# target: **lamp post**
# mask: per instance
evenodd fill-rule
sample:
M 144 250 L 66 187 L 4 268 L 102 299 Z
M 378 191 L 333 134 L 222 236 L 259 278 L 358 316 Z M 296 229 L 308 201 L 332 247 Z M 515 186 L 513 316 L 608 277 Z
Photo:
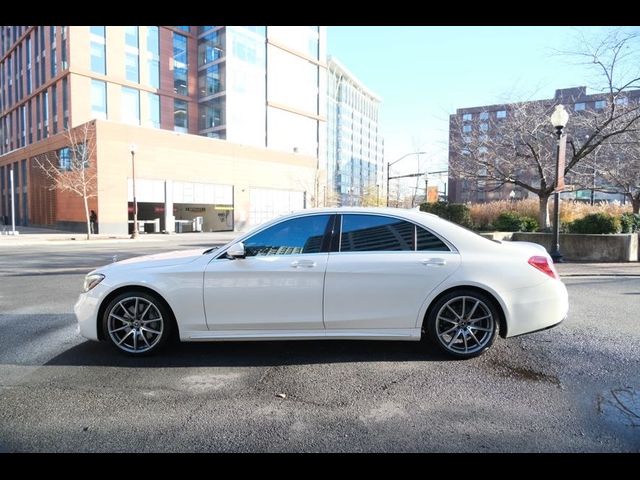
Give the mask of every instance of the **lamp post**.
M 426 152 L 420 151 L 418 152 L 414 152 L 408 153 L 397 159 L 392 162 L 387 163 L 387 168 L 386 189 L 387 189 L 386 194 L 386 205 L 388 208 L 389 204 L 389 189 L 390 171 L 390 167 L 401 160 L 409 156 L 414 155 L 426 154 Z
M 556 149 L 556 174 L 554 194 L 554 207 L 553 240 L 554 244 L 550 255 L 555 263 L 561 263 L 563 258 L 560 252 L 559 237 L 560 212 L 559 211 L 559 187 L 561 156 L 561 142 L 564 128 L 568 122 L 569 116 L 563 105 L 557 105 L 549 119 L 556 131 L 557 142 Z
M 129 147 L 131 155 L 132 165 L 132 176 L 133 198 L 133 232 L 131 238 L 133 239 L 137 239 L 139 235 L 138 229 L 137 216 L 137 202 L 135 188 L 136 184 L 135 175 L 135 155 L 137 148 L 136 144 L 131 143 Z

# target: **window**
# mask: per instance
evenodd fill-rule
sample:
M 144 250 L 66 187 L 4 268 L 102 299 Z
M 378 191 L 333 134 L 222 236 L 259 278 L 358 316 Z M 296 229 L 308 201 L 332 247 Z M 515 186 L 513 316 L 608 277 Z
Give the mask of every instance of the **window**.
M 225 89 L 224 86 L 225 75 L 224 70 L 224 63 L 218 63 L 207 68 L 199 73 L 199 93 L 200 97 L 204 97 L 222 92 Z
M 176 26 L 176 28 L 177 28 L 188 33 L 190 29 L 190 27 L 188 26 Z
M 43 124 L 43 138 L 48 138 L 49 109 L 49 95 L 47 90 L 45 90 L 41 97 L 42 99 Z
M 155 88 L 159 88 L 159 32 L 157 26 L 147 26 L 147 63 L 149 75 L 149 84 Z
M 462 116 L 463 121 L 471 121 L 473 116 L 471 113 L 470 113 L 463 114 L 463 118 Z
M 479 116 L 480 120 L 488 120 L 489 116 L 489 113 L 487 112 L 481 112 Z
M 626 97 L 619 97 L 615 99 L 615 104 L 617 105 L 624 106 L 628 105 L 628 98 Z
M 463 127 L 463 131 L 464 133 L 468 133 L 472 131 L 472 126 L 470 125 L 464 125 Z
M 480 126 L 480 130 L 483 132 L 487 132 L 488 130 L 488 123 L 481 123 Z
M 66 129 L 68 128 L 68 118 L 69 114 L 68 103 L 68 77 L 65 76 L 62 80 L 62 84 L 63 106 L 63 128 Z
M 125 54 L 125 65 L 126 79 L 133 82 L 139 83 L 139 56 L 137 53 L 127 52 Z
M 59 169 L 62 170 L 71 170 L 71 152 L 69 147 L 64 147 L 58 151 Z
M 90 44 L 91 66 L 91 71 L 104 75 L 106 74 L 106 55 L 105 26 L 91 26 L 91 40 Z
M 600 109 L 604 109 L 606 106 L 606 101 L 602 100 L 599 100 L 595 102 L 595 109 L 600 110 Z
M 224 97 L 218 97 L 199 104 L 200 117 L 199 124 L 199 129 L 202 130 L 218 127 L 226 124 L 226 120 L 224 115 L 225 111 L 224 106 L 225 106 Z
M 188 66 L 187 43 L 187 37 L 176 33 L 173 34 L 174 78 L 174 92 L 180 95 L 188 96 L 187 75 Z
M 138 26 L 124 26 L 125 34 L 125 45 L 132 47 L 136 49 L 138 48 Z
M 433 234 L 426 230 L 420 227 L 416 226 L 416 230 L 417 248 L 418 251 L 450 251 L 446 244 Z
M 140 99 L 139 90 L 127 87 L 121 87 L 121 97 L 122 121 L 129 124 L 140 125 Z
M 507 114 L 506 110 L 500 110 L 496 112 L 496 115 L 497 119 L 502 119 L 506 118 Z
M 107 100 L 106 83 L 98 80 L 92 79 L 91 84 L 91 113 L 94 118 L 105 119 L 107 118 Z
M 186 133 L 188 130 L 188 111 L 187 102 L 182 100 L 174 99 L 174 130 L 177 131 Z
M 371 251 L 414 251 L 414 236 L 415 232 L 414 225 L 409 222 L 390 217 L 373 215 L 343 215 L 340 245 L 340 252 Z
M 156 128 L 160 128 L 160 106 L 159 95 L 151 93 L 147 93 L 148 103 L 148 117 L 145 123 L 148 127 L 149 126 Z
M 289 255 L 311 253 L 317 253 L 321 252 L 322 241 L 331 215 L 314 215 L 284 221 L 262 231 L 244 241 L 245 248 L 247 256 Z
M 57 111 L 58 113 L 57 104 L 57 87 L 55 83 L 51 88 L 52 110 L 53 130 L 53 134 L 56 134 L 58 131 L 58 118 Z
M 198 65 L 201 66 L 219 59 L 225 56 L 225 31 L 222 29 L 207 34 L 198 41 Z
M 585 102 L 575 103 L 574 110 L 577 111 L 581 111 L 585 110 L 586 106 Z

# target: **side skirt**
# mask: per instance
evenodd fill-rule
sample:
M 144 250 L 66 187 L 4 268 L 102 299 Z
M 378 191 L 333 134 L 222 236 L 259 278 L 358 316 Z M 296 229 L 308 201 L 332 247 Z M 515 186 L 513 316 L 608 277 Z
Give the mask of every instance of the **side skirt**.
M 209 331 L 201 331 L 185 332 L 181 337 L 181 341 L 209 341 L 270 340 L 319 340 L 323 339 L 350 340 L 392 340 L 419 341 L 421 337 L 421 328 L 415 329 L 382 329 L 360 330 L 332 330 L 328 331 L 322 330 L 265 331 L 261 330 Z

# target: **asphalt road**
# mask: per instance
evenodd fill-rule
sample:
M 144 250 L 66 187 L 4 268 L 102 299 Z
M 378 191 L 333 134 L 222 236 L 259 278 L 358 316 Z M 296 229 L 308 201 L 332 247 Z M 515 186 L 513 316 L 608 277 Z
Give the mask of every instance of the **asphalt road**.
M 354 452 L 391 451 L 414 452 L 640 452 L 640 336 L 637 314 L 640 309 L 640 278 L 566 278 L 571 303 L 570 318 L 555 329 L 507 340 L 498 339 L 490 352 L 470 361 L 451 361 L 421 342 L 282 342 L 178 344 L 156 357 L 135 360 L 120 355 L 104 344 L 86 341 L 77 334 L 72 309 L 86 271 L 117 258 L 194 245 L 181 239 L 169 243 L 72 245 L 15 247 L 0 252 L 0 452 L 270 452 L 291 451 Z

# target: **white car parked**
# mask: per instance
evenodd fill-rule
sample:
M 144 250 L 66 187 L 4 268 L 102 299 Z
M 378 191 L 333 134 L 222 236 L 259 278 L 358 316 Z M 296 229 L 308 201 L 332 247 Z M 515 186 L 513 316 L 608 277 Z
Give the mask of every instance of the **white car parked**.
M 544 248 L 530 242 L 494 242 L 431 214 L 410 210 L 383 208 L 335 208 L 307 210 L 272 220 L 220 248 L 183 251 L 134 258 L 104 266 L 89 273 L 75 309 L 81 335 L 91 340 L 106 340 L 120 351 L 139 356 L 159 350 L 173 334 L 183 341 L 342 339 L 384 340 L 420 340 L 424 334 L 443 351 L 458 358 L 476 357 L 490 348 L 498 334 L 505 338 L 556 326 L 568 313 L 568 294 Z

